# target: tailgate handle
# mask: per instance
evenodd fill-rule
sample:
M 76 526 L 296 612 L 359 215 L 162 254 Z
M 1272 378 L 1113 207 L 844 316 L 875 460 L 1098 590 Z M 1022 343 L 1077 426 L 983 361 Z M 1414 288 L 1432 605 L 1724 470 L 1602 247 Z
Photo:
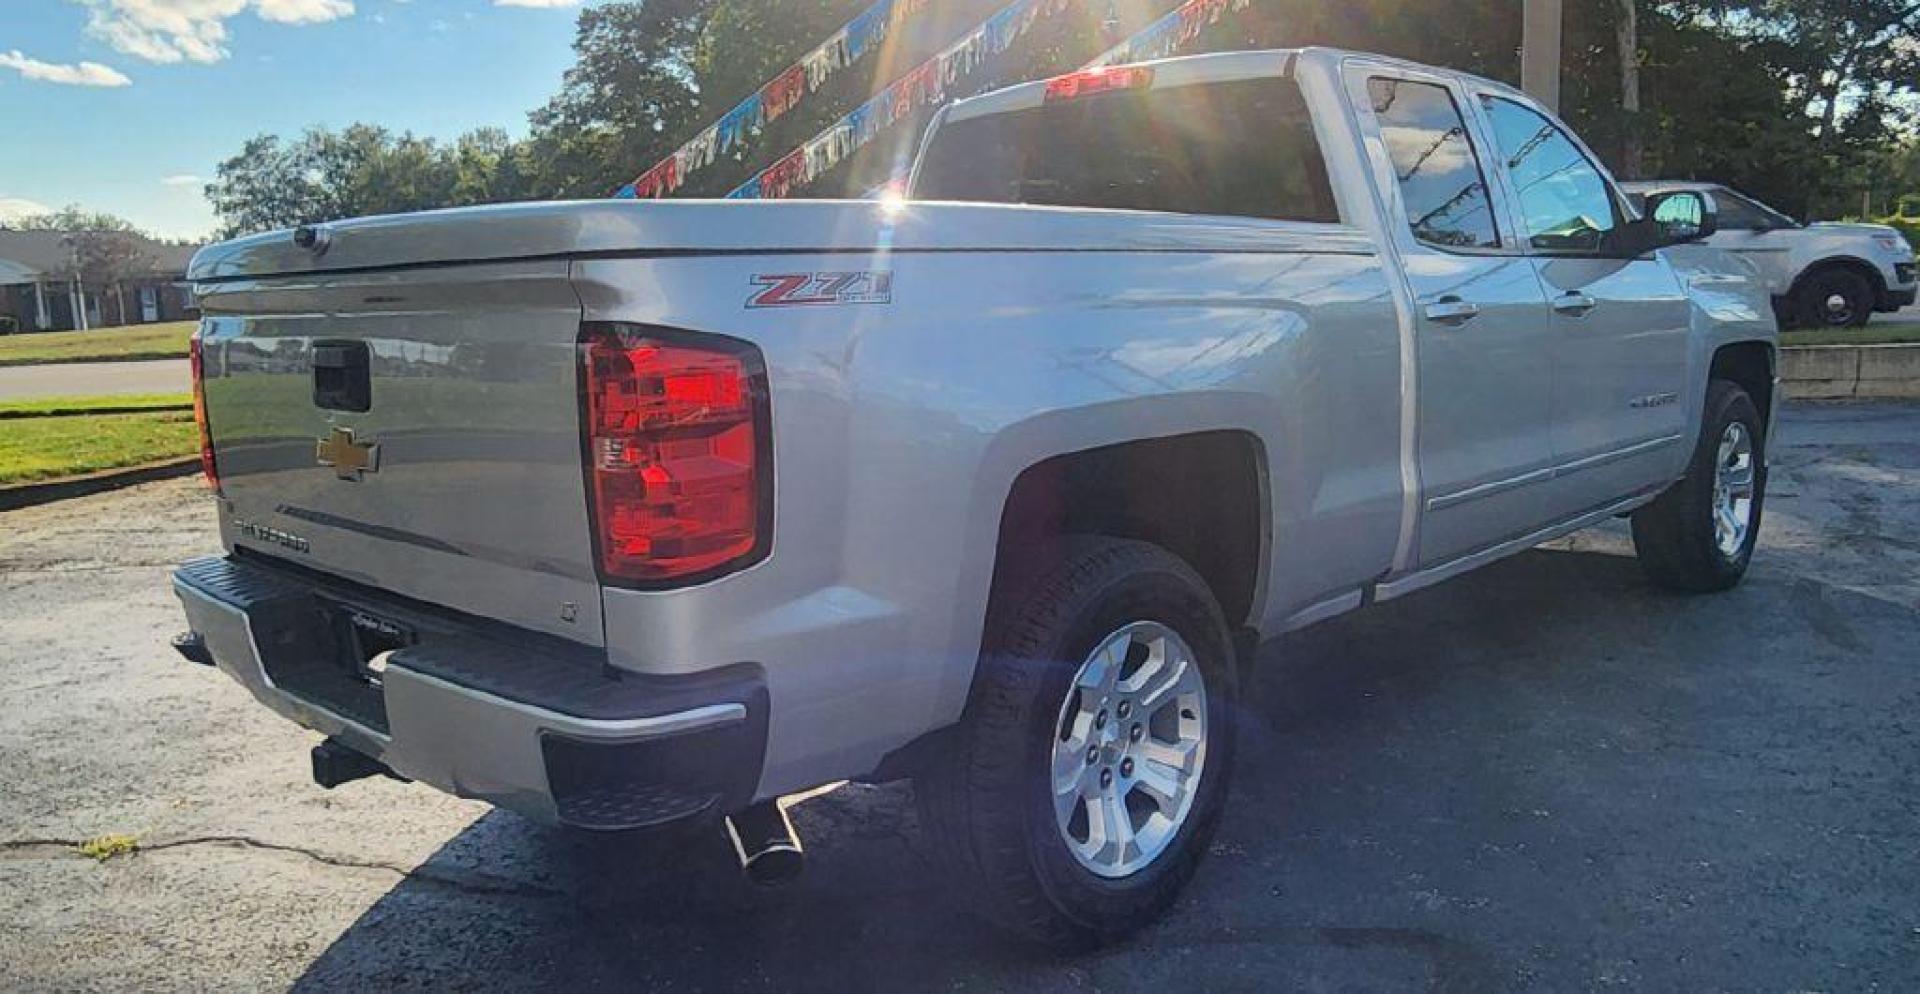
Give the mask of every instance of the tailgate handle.
M 325 409 L 366 413 L 371 407 L 370 352 L 366 343 L 358 341 L 326 341 L 313 343 L 310 350 L 313 375 L 313 401 L 316 406 Z

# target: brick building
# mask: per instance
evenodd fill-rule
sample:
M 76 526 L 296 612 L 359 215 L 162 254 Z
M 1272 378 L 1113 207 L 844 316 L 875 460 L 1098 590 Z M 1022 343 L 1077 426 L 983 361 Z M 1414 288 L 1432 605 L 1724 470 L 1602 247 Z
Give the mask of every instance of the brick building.
M 63 232 L 0 229 L 0 333 L 60 330 L 195 319 L 199 313 L 183 280 L 187 264 L 197 246 L 157 242 L 137 235 L 145 265 L 123 280 L 110 284 L 87 282 L 83 285 L 72 279 L 73 251 Z

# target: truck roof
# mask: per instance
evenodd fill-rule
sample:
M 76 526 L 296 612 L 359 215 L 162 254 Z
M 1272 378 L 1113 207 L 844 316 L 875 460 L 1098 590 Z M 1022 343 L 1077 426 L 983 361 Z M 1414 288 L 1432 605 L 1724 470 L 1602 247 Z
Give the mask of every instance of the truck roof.
M 1710 191 L 1725 188 L 1724 184 L 1705 181 L 1687 180 L 1638 180 L 1636 181 L 1624 181 L 1619 184 L 1621 188 L 1630 192 L 1645 193 L 1674 190 L 1681 191 Z
M 1290 78 L 1299 63 L 1321 64 L 1333 69 L 1348 59 L 1356 58 L 1469 80 L 1482 87 L 1494 89 L 1531 103 L 1532 99 L 1519 90 L 1501 82 L 1446 68 L 1427 65 L 1372 53 L 1323 47 L 1307 47 L 1284 49 L 1246 50 L 1200 54 L 1125 64 L 1154 69 L 1153 86 L 1179 86 L 1269 77 Z M 1049 80 L 1043 79 L 1013 85 L 952 103 L 944 110 L 944 120 L 950 122 L 1040 107 L 1044 101 Z

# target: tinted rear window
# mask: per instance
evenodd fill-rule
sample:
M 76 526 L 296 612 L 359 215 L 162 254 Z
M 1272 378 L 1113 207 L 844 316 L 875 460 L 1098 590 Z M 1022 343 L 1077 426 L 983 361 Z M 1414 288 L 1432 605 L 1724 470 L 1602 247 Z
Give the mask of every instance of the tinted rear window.
M 1267 79 L 1102 93 L 1025 110 L 970 119 L 942 126 L 928 149 L 912 194 L 917 199 L 1130 209 L 1326 222 L 1339 221 L 1325 166 L 1303 98 L 1293 80 Z

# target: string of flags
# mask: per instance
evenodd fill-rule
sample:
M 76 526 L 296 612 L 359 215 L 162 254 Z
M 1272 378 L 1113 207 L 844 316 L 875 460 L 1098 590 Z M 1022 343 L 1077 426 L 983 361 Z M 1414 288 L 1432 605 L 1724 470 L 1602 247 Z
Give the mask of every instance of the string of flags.
M 945 100 L 945 87 L 984 58 L 1004 51 L 1039 18 L 1071 6 L 1075 0 L 1016 0 L 956 44 L 915 69 L 781 159 L 727 194 L 730 199 L 783 198 L 826 172 L 916 108 Z M 1252 0 L 1188 0 L 1135 33 L 1083 67 L 1090 68 L 1166 57 L 1193 41 L 1208 26 L 1217 22 L 1225 12 L 1245 9 Z M 962 52 L 972 53 L 965 69 L 950 71 Z
M 946 101 L 948 89 L 986 60 L 1007 50 L 1038 22 L 1087 0 L 1013 0 L 945 49 L 925 61 L 727 194 L 730 199 L 782 199 L 822 176 L 913 111 Z M 881 0 L 796 64 L 614 195 L 620 198 L 658 198 L 680 188 L 689 173 L 711 164 L 717 156 L 732 150 L 748 133 L 788 110 L 832 71 L 853 61 L 878 39 L 872 18 L 886 25 L 930 0 Z M 1183 48 L 1227 12 L 1245 9 L 1253 0 L 1187 0 L 1088 63 L 1083 69 L 1163 58 Z M 856 50 L 852 38 L 864 39 Z
M 782 198 L 828 171 L 898 121 L 921 108 L 945 101 L 947 89 L 987 59 L 1006 51 L 1038 22 L 1077 4 L 1082 0 L 1013 0 L 952 44 L 909 71 L 813 137 L 726 195 L 731 199 Z
M 716 121 L 617 192 L 616 197 L 658 198 L 677 190 L 691 174 L 712 164 L 719 156 L 730 153 L 824 85 L 835 73 L 859 61 L 868 52 L 876 49 L 894 27 L 927 6 L 930 0 L 877 0 L 824 41 L 733 107 Z
M 1189 0 L 1113 47 L 1086 65 L 1085 69 L 1153 60 L 1166 57 L 1193 41 L 1207 27 L 1218 22 L 1224 12 L 1244 10 L 1252 0 Z

